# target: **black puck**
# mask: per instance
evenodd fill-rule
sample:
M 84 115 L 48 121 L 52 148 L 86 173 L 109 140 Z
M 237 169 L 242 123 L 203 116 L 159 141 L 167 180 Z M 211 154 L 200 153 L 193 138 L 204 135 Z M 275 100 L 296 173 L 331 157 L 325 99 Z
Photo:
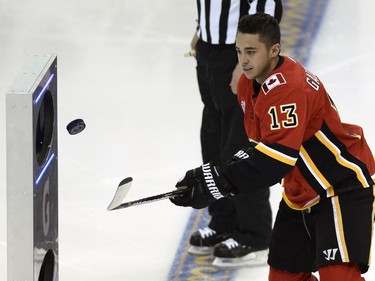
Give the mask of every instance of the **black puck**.
M 71 121 L 67 126 L 66 128 L 69 133 L 69 134 L 73 135 L 77 134 L 81 132 L 85 129 L 86 125 L 82 119 L 78 119 Z

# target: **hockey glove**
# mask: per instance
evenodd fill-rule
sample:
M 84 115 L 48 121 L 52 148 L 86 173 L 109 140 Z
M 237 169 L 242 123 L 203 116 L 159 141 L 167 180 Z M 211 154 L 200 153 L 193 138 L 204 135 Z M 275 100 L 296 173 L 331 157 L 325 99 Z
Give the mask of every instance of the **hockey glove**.
M 220 173 L 219 167 L 214 166 L 210 163 L 207 163 L 198 168 L 187 171 L 185 175 L 176 185 L 177 188 L 186 186 L 186 192 L 181 195 L 171 198 L 171 202 L 178 206 L 183 206 L 185 207 L 190 206 L 196 209 L 206 208 L 213 201 L 226 197 L 233 197 L 235 194 L 234 189 Z
M 227 161 L 220 166 L 223 170 L 224 167 L 236 162 L 240 160 L 246 159 L 250 157 L 253 153 L 254 149 L 257 144 L 256 142 L 250 141 L 249 143 L 249 147 L 240 149 L 236 154 L 235 154 Z

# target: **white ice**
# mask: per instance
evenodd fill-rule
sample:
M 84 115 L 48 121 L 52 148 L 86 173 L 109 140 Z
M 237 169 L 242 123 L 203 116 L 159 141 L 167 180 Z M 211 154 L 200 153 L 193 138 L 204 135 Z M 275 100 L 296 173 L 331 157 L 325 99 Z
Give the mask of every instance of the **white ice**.
M 195 29 L 196 2 L 169 0 L 146 1 L 114 0 L 99 1 L 79 0 L 52 1 L 34 0 L 0 0 L 0 231 L 0 280 L 6 280 L 6 202 L 5 93 L 31 54 L 49 53 L 58 54 L 59 174 L 59 242 L 60 280 L 121 281 L 153 281 L 166 280 L 188 219 L 191 209 L 174 207 L 168 200 L 112 212 L 106 210 L 118 183 L 127 176 L 134 177 L 134 184 L 128 196 L 129 200 L 170 191 L 186 170 L 201 164 L 199 133 L 202 106 L 197 88 L 194 59 L 184 57 Z M 375 2 L 362 0 L 354 1 L 331 0 L 316 40 L 313 45 L 308 67 L 322 79 L 340 111 L 342 119 L 346 122 L 359 124 L 364 127 L 369 144 L 375 149 L 375 128 L 372 124 L 375 101 L 375 88 L 372 67 L 375 63 L 374 16 Z M 267 267 L 238 270 L 236 280 L 267 281 Z M 70 136 L 65 129 L 66 124 L 76 118 L 84 119 L 88 127 L 80 135 Z M 272 203 L 276 212 L 281 190 L 274 188 L 272 195 Z M 375 268 L 363 276 L 368 280 L 375 280 Z

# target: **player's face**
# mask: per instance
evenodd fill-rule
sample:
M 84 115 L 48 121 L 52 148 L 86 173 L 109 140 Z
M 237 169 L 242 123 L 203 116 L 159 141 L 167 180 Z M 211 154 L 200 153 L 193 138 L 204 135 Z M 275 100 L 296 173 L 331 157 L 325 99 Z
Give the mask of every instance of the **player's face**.
M 236 47 L 239 63 L 243 69 L 244 73 L 248 79 L 255 79 L 258 83 L 262 84 L 268 75 L 274 68 L 276 65 L 280 46 L 277 44 L 268 49 L 264 43 L 260 42 L 258 34 L 254 34 L 242 33 L 238 32 L 236 39 Z

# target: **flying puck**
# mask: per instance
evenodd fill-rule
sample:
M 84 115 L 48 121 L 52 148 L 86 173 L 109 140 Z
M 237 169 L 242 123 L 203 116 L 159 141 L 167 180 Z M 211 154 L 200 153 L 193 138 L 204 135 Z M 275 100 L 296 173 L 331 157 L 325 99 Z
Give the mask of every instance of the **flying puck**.
M 81 132 L 85 129 L 86 126 L 83 120 L 81 119 L 77 119 L 72 121 L 67 125 L 67 127 L 66 128 L 69 133 L 69 134 L 73 135 L 77 134 Z

